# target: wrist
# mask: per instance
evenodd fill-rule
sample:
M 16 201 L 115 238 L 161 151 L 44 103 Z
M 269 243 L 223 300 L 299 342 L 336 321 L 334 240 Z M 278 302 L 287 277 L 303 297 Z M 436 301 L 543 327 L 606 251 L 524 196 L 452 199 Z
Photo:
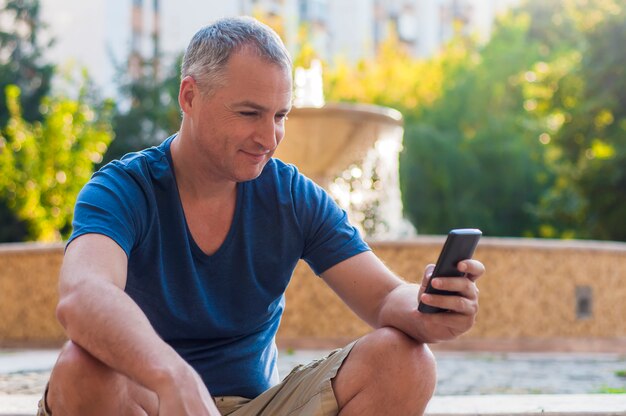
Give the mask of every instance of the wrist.
M 378 314 L 378 327 L 389 326 L 396 327 L 406 320 L 413 318 L 412 310 L 417 308 L 417 292 L 419 289 L 415 285 L 406 283 L 397 286 L 387 294 L 383 301 Z
M 181 382 L 179 381 L 189 376 L 193 369 L 181 357 L 172 350 L 173 354 L 168 354 L 156 360 L 155 361 L 148 372 L 145 386 L 158 394 L 171 389 Z

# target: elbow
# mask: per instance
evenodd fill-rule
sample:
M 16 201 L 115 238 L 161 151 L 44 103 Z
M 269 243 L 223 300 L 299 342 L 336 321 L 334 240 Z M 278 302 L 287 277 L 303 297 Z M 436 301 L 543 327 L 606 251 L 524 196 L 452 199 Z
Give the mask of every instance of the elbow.
M 65 295 L 60 297 L 60 298 L 55 311 L 58 322 L 67 330 L 67 325 L 70 318 L 72 314 L 71 312 L 74 307 L 75 302 L 71 299 L 74 296 L 70 295 Z
M 70 288 L 66 288 L 66 290 L 62 290 L 59 299 L 55 312 L 58 321 L 69 336 L 69 326 L 79 315 L 82 308 L 81 301 L 84 296 L 81 294 L 83 285 L 77 284 Z

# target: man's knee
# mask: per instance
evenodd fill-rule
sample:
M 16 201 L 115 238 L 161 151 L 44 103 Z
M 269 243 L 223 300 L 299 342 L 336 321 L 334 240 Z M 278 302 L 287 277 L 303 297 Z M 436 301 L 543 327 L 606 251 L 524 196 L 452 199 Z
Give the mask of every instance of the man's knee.
M 54 414 L 79 414 L 85 407 L 98 402 L 96 398 L 107 393 L 118 393 L 123 389 L 121 377 L 111 369 L 96 359 L 79 346 L 70 341 L 63 347 L 52 371 L 49 383 L 49 387 L 46 399 L 47 405 Z
M 436 366 L 434 358 L 427 346 L 412 339 L 399 330 L 392 328 L 382 328 L 374 331 L 359 340 L 342 366 L 333 382 L 333 388 L 340 408 L 344 414 L 380 414 L 392 414 L 415 415 L 422 414 L 435 389 L 436 379 Z
M 69 340 L 64 346 L 61 351 L 53 369 L 51 379 L 59 379 L 70 382 L 73 384 L 79 381 L 94 380 L 92 381 L 110 382 L 108 379 L 116 375 L 113 371 L 82 348 Z
M 61 350 L 59 356 L 55 365 L 55 369 L 60 368 L 70 368 L 77 367 L 81 368 L 84 366 L 91 367 L 97 361 L 92 356 L 79 346 L 71 341 L 68 341 Z
M 380 384 L 383 389 L 391 385 L 396 392 L 398 386 L 408 386 L 421 389 L 426 393 L 434 389 L 436 381 L 436 365 L 434 357 L 427 346 L 414 340 L 399 330 L 388 327 L 376 330 L 360 339 L 355 346 L 342 367 L 339 373 L 350 373 L 351 376 L 358 375 L 369 382 Z
M 408 379 L 414 378 L 418 378 L 423 381 L 427 381 L 434 386 L 436 378 L 436 363 L 433 355 L 428 347 L 424 344 L 416 341 L 405 334 L 401 331 L 390 327 L 385 327 L 374 331 L 366 336 L 363 340 L 367 340 L 367 348 L 371 350 L 369 353 L 376 362 L 376 371 L 390 371 L 401 374 Z
M 158 398 L 156 394 L 119 373 L 98 360 L 78 345 L 68 342 L 63 348 L 53 369 L 50 380 L 47 398 L 47 404 L 53 415 L 114 415 L 156 415 L 158 411 Z

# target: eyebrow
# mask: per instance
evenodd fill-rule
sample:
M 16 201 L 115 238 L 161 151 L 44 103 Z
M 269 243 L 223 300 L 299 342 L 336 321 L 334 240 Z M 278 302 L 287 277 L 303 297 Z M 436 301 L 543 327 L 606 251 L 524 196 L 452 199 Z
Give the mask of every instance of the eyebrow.
M 232 107 L 247 107 L 252 108 L 256 110 L 264 112 L 269 112 L 268 108 L 265 107 L 257 103 L 247 100 L 244 101 L 235 103 L 234 103 Z M 291 107 L 287 107 L 280 110 L 279 112 L 289 112 L 291 109 Z

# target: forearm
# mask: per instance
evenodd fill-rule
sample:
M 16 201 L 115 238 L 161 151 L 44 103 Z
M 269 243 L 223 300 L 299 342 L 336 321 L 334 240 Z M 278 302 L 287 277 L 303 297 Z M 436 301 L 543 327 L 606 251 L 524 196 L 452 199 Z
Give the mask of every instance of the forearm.
M 64 327 L 69 338 L 105 364 L 150 389 L 154 391 L 185 364 L 178 354 L 158 336 L 145 315 L 133 300 L 119 288 L 108 281 L 93 279 L 80 282 L 62 291 L 57 313 L 59 320 Z
M 378 319 L 377 327 L 383 327 L 388 326 L 398 329 L 417 341 L 422 343 L 433 342 L 434 340 L 428 337 L 424 328 L 422 316 L 417 310 L 418 302 L 418 298 L 420 285 L 405 283 L 397 287 L 386 296 L 380 309 Z
M 463 287 L 441 288 L 446 290 L 464 293 L 468 304 L 468 310 L 456 310 L 456 313 L 436 314 L 422 314 L 417 309 L 421 286 L 407 283 L 395 275 L 371 252 L 365 252 L 348 259 L 334 266 L 322 274 L 322 278 L 359 317 L 374 328 L 379 328 L 387 326 L 397 328 L 420 343 L 431 343 L 454 338 L 470 328 L 476 311 L 471 308 L 477 295 L 471 280 L 463 278 L 456 280 L 446 278 L 446 284 L 454 281 Z M 469 272 L 477 277 L 483 273 L 477 262 Z M 452 305 L 441 305 L 445 308 L 453 310 L 459 307 Z M 425 273 L 432 273 L 432 265 Z M 457 296 L 454 301 L 458 305 L 459 301 Z M 425 274 L 423 284 L 427 282 Z

